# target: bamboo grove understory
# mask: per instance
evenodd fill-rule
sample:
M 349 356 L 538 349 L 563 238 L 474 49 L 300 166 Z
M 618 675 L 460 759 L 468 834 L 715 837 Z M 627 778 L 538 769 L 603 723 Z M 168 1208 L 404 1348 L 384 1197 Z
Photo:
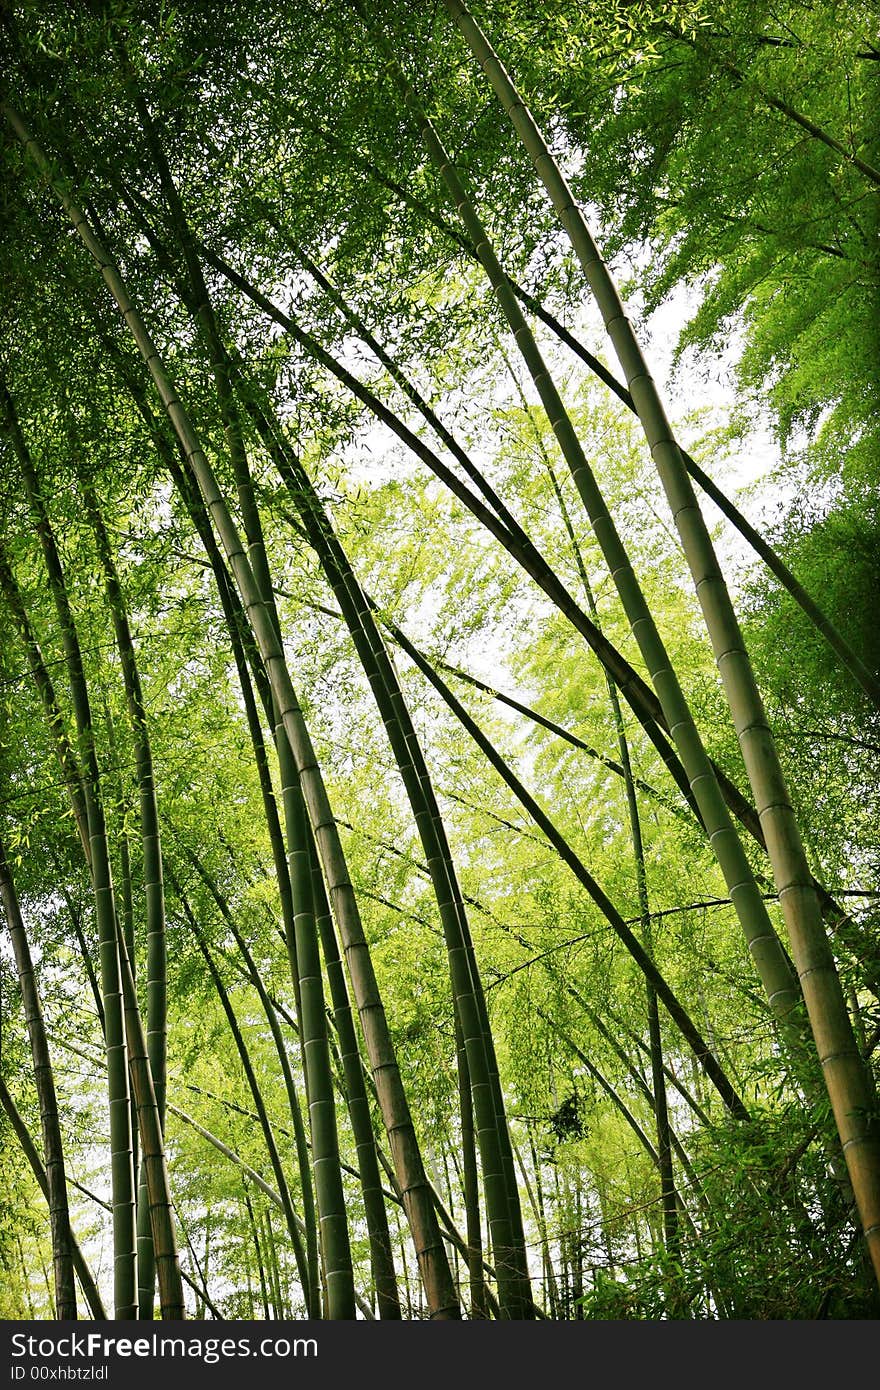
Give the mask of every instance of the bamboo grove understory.
M 0 23 L 3 207 L 0 337 L 0 1185 L 0 1316 L 8 1318 L 618 1319 L 876 1317 L 880 1306 L 880 960 L 877 814 L 880 782 L 880 545 L 877 51 L 867 5 L 769 6 L 758 0 L 609 0 L 602 7 L 320 0 L 298 5 L 33 2 L 4 6 Z

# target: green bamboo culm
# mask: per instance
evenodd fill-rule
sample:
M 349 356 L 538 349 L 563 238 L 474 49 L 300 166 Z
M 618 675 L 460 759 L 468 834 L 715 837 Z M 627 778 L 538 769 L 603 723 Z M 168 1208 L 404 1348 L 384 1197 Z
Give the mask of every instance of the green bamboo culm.
M 294 940 L 301 1006 L 302 1048 L 307 1085 L 313 1168 L 317 1195 L 326 1296 L 326 1316 L 332 1319 L 355 1318 L 354 1292 L 350 1245 L 341 1172 L 318 932 L 314 904 L 308 821 L 299 775 L 283 729 L 278 744 L 294 906 Z
M 877 1101 L 873 1082 L 858 1049 L 796 819 L 758 687 L 712 542 L 660 398 L 614 283 L 574 197 L 530 113 L 481 29 L 458 0 L 443 0 L 492 85 L 530 157 L 583 268 L 629 388 L 669 504 L 689 566 L 724 687 L 760 820 L 818 1055 L 874 1269 L 880 1283 L 880 1141 L 875 1118 Z
M 153 1080 L 146 1039 L 139 1010 L 133 971 L 123 935 L 117 924 L 117 935 L 122 986 L 127 1050 L 141 1146 L 147 1214 L 150 1232 L 151 1276 L 154 1271 L 158 1284 L 161 1319 L 175 1321 L 185 1319 L 185 1308 L 168 1172 L 165 1156 L 164 1135 Z M 148 1316 L 152 1317 L 152 1289 L 151 1285 Z
M 252 669 L 270 728 L 273 720 L 271 689 L 236 592 L 219 550 L 198 490 L 160 435 L 162 460 L 170 472 L 208 556 L 216 582 L 236 666 L 257 769 L 281 905 L 283 933 L 288 948 L 292 978 L 297 1002 L 297 1016 L 301 1019 L 300 993 L 294 942 L 294 914 L 288 862 L 251 675 Z M 282 1040 L 278 1036 L 274 1011 L 270 1006 L 267 1015 L 282 1060 L 295 1134 L 305 1232 L 305 1274 L 306 1305 L 310 1316 L 320 1316 L 320 1276 L 317 1227 L 311 1166 L 297 1097 Z M 221 907 L 230 929 L 237 931 L 225 903 Z M 265 993 L 255 965 L 252 976 L 255 987 Z M 221 902 L 215 884 L 208 887 L 220 907 Z
M 293 929 L 303 1056 L 308 1096 L 313 1162 L 327 1300 L 326 1315 L 333 1320 L 355 1317 L 353 1273 L 341 1173 L 318 942 L 311 902 L 311 877 L 304 831 L 305 812 L 299 780 L 284 726 L 276 711 L 273 721 L 281 771 L 294 910 Z M 259 514 L 254 498 L 246 451 L 224 347 L 186 215 L 151 115 L 122 53 L 133 99 L 157 169 L 174 230 L 183 254 L 192 295 L 192 312 L 201 332 L 211 366 L 238 493 L 252 573 L 280 647 L 281 635 Z M 303 1284 L 308 1302 L 312 1302 L 311 1282 Z
M 53 1070 L 41 1004 L 26 930 L 5 847 L 0 838 L 0 897 L 14 953 L 31 1053 L 40 1114 L 53 1261 L 55 1317 L 60 1320 L 77 1319 L 72 1237 L 67 1195 L 63 1146 Z
M 232 935 L 260 1001 L 275 1044 L 283 1076 L 294 1133 L 304 1200 L 304 1224 L 308 1230 L 305 1214 L 305 1198 L 311 1203 L 311 1183 L 302 1184 L 303 1169 L 308 1165 L 307 1144 L 299 1099 L 276 1013 L 262 979 L 256 962 L 226 900 L 214 880 L 193 850 L 185 849 L 186 856 L 207 888 Z M 307 1317 L 320 1317 L 320 1274 L 317 1258 L 317 1246 L 313 1254 L 298 1238 L 294 1243 L 294 1251 L 304 1297 Z M 314 1223 L 313 1206 L 310 1215 Z
M 164 1126 L 167 1038 L 167 960 L 164 893 L 161 841 L 152 755 L 139 670 L 125 601 L 105 525 L 92 483 L 83 475 L 81 487 L 86 512 L 95 537 L 122 670 L 129 717 L 134 739 L 136 773 L 139 792 L 146 930 L 146 1045 L 160 1128 Z M 146 1170 L 142 1164 L 137 1203 L 137 1268 L 139 1318 L 152 1318 L 155 1272 Z M 129 946 L 129 956 L 133 966 L 134 958 Z
M 526 1268 L 524 1239 L 497 1066 L 467 918 L 431 781 L 400 686 L 372 612 L 302 464 L 271 435 L 265 441 L 294 500 L 307 533 L 337 599 L 377 703 L 416 820 L 444 928 L 456 1016 L 460 1019 L 474 1099 L 486 1192 L 490 1233 L 501 1284 L 499 1301 L 506 1317 L 530 1317 L 532 1304 Z
M 58 704 L 54 686 L 7 554 L 0 541 L 0 589 L 26 652 L 31 673 L 40 698 L 44 714 L 52 739 L 62 776 L 68 791 L 72 812 L 87 865 L 91 863 L 91 849 L 89 840 L 85 798 L 80 770 L 65 725 L 65 721 Z M 4 388 L 0 377 L 0 396 Z
M 50 1187 L 46 1167 L 4 1081 L 0 1076 L 0 1105 L 5 1112 L 46 1201 L 51 1204 Z M 107 1320 L 107 1315 L 96 1283 L 75 1236 L 71 1230 L 70 1235 L 71 1259 L 92 1318 L 100 1321 Z
M 60 628 L 77 730 L 77 757 L 89 836 L 91 876 L 99 938 L 101 990 L 105 1017 L 105 1047 L 107 1062 L 114 1245 L 114 1316 L 129 1319 L 136 1317 L 135 1276 L 135 1215 L 129 1107 L 128 1063 L 124 1030 L 117 933 L 117 918 L 91 711 L 81 652 L 58 549 L 30 454 L 13 414 L 13 437 L 43 554 Z
M 345 1095 L 354 1141 L 368 1233 L 373 1284 L 380 1320 L 400 1320 L 402 1316 L 390 1233 L 381 1180 L 376 1142 L 353 1014 L 331 910 L 311 827 L 307 824 L 312 881 L 313 904 L 330 994 L 344 1082 Z
M 3 101 L 0 109 L 59 201 L 83 243 L 95 261 L 134 338 L 153 379 L 169 419 L 199 483 L 248 611 L 296 760 L 343 941 L 364 1034 L 407 1211 L 432 1318 L 460 1318 L 460 1309 L 397 1062 L 337 829 L 309 735 L 291 683 L 284 656 L 263 605 L 236 528 L 188 416 L 166 372 L 159 353 L 118 270 L 80 208 L 54 174 L 48 159 L 16 111 Z
M 780 1029 L 795 1056 L 804 1057 L 799 988 L 768 915 L 760 890 L 732 823 L 716 770 L 708 757 L 653 618 L 609 512 L 557 390 L 467 192 L 430 119 L 421 108 L 395 58 L 389 57 L 389 65 L 419 126 L 424 141 L 472 238 L 523 356 L 584 503 L 633 632 L 656 689 L 667 728 L 671 730 L 711 847 L 721 868 L 749 948 Z

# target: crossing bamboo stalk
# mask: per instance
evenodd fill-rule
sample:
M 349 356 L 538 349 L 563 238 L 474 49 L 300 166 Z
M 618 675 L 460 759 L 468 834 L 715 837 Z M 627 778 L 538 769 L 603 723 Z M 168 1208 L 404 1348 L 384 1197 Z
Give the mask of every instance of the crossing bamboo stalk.
M 66 1185 L 63 1144 L 49 1043 L 26 929 L 4 843 L 0 838 L 0 896 L 14 953 L 31 1053 L 40 1114 L 44 1158 L 45 1188 L 49 1210 L 54 1276 L 55 1314 L 58 1320 L 75 1319 L 77 1315 L 72 1240 Z
M 96 263 L 144 359 L 170 421 L 193 470 L 224 547 L 255 634 L 303 782 L 304 795 L 327 876 L 337 920 L 345 936 L 345 950 L 372 1067 L 382 1101 L 383 1115 L 394 1155 L 432 1317 L 444 1319 L 461 1315 L 391 1040 L 335 822 L 311 742 L 274 629 L 263 604 L 239 536 L 186 411 L 167 374 L 158 351 L 116 265 L 73 198 L 54 173 L 47 158 L 18 113 L 4 100 L 0 109 L 58 199 L 75 230 Z
M 857 1046 L 800 833 L 771 730 L 729 594 L 709 534 L 660 397 L 617 290 L 581 210 L 528 109 L 482 30 L 459 0 L 444 0 L 521 140 L 581 263 L 630 391 L 680 537 L 718 666 L 761 824 L 816 1047 L 874 1270 L 880 1283 L 880 1138 L 871 1117 L 877 1101 L 874 1086 Z

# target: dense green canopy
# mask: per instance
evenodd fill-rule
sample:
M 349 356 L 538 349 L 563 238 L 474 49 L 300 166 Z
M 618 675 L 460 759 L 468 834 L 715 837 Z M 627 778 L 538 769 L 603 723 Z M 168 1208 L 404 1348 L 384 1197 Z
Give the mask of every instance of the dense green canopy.
M 109 3 L 75 6 L 37 1 L 6 6 L 0 26 L 3 233 L 0 245 L 0 955 L 4 1038 L 0 1067 L 0 1313 L 2 1317 L 796 1318 L 876 1316 L 880 1193 L 875 1061 L 880 1033 L 877 842 L 880 733 L 878 389 L 878 52 L 870 6 L 715 0 L 463 5 Z

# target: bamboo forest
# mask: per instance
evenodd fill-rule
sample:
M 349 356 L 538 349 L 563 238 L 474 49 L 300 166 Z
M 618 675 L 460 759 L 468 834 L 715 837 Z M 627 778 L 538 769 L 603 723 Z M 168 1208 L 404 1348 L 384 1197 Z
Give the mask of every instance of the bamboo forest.
M 866 0 L 373 0 L 6 0 L 0 20 L 0 893 L 0 1319 L 861 1320 L 880 1317 L 880 621 L 880 44 Z

